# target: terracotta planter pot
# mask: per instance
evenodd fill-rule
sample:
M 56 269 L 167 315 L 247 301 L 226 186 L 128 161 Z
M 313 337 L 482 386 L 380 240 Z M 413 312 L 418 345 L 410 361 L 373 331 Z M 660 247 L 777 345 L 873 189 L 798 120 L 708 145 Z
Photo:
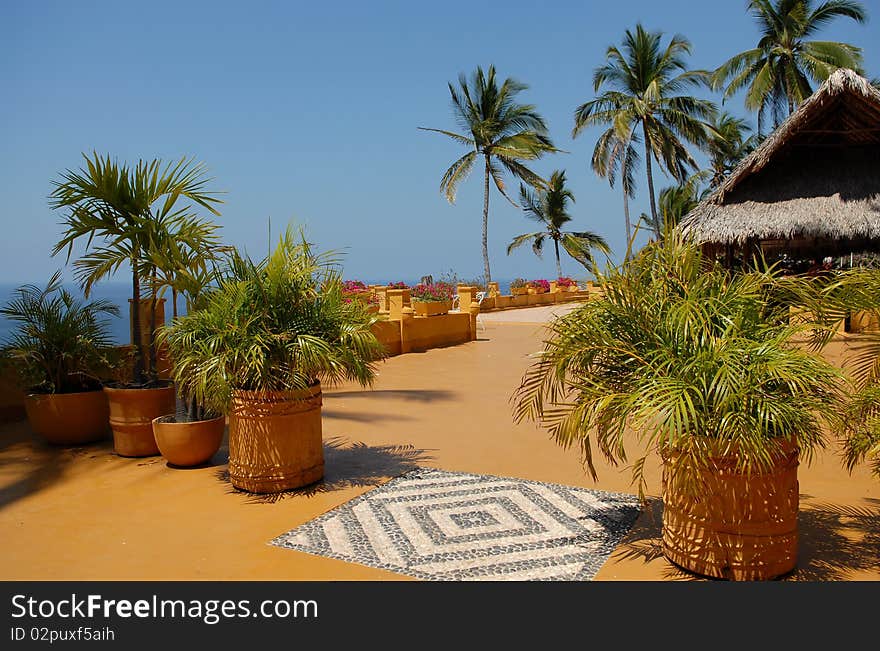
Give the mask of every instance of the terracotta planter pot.
M 187 467 L 200 465 L 209 461 L 220 448 L 225 430 L 225 417 L 221 416 L 214 419 L 190 422 L 175 422 L 173 414 L 153 419 L 152 426 L 155 440 L 161 454 L 168 462 L 176 466 Z
M 797 560 L 797 521 L 799 498 L 797 474 L 798 450 L 791 446 L 769 472 L 747 476 L 736 470 L 734 457 L 715 460 L 712 470 L 701 472 L 702 484 L 699 499 L 680 489 L 672 479 L 669 462 L 664 461 L 663 482 L 663 526 L 662 539 L 664 554 L 672 562 L 688 570 L 712 577 L 747 581 L 772 579 L 793 570 Z
M 254 493 L 272 493 L 300 487 L 319 481 L 324 473 L 321 410 L 322 399 L 321 386 L 318 384 L 306 391 L 278 392 L 234 391 L 229 420 L 229 474 L 231 483 L 237 488 Z
M 110 432 L 108 402 L 103 390 L 94 391 L 60 394 L 30 394 L 25 397 L 24 404 L 29 424 L 32 430 L 52 445 L 80 445 L 108 438 Z
M 173 386 L 145 389 L 130 389 L 110 387 L 104 388 L 109 404 L 109 420 L 113 433 L 115 453 L 121 456 L 132 457 L 152 456 L 160 454 L 153 432 L 152 421 L 157 417 L 175 412 L 175 391 Z
M 452 301 L 438 301 L 426 302 L 414 300 L 411 300 L 411 306 L 417 316 L 430 316 L 444 314 L 448 313 L 452 306 Z

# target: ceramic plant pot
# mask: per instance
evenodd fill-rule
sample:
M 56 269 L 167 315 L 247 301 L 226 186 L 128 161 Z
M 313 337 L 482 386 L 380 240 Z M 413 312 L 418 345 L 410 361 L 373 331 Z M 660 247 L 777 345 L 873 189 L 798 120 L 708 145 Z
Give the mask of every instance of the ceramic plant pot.
M 61 394 L 31 394 L 26 397 L 24 403 L 28 421 L 32 430 L 52 445 L 82 445 L 107 438 L 110 432 L 108 402 L 107 397 L 102 390 Z
M 133 457 L 151 456 L 160 454 L 153 432 L 152 421 L 157 418 L 175 411 L 175 390 L 173 386 L 142 389 L 134 389 L 111 387 L 104 388 L 109 404 L 109 419 L 113 434 L 115 452 L 120 456 Z
M 220 448 L 225 430 L 225 417 L 221 416 L 212 419 L 188 422 L 176 422 L 172 414 L 156 418 L 152 422 L 153 433 L 159 451 L 168 462 L 176 466 L 187 467 L 200 465 L 209 461 Z
M 708 470 L 699 471 L 700 487 L 698 498 L 684 490 L 673 478 L 669 459 L 664 460 L 663 477 L 663 516 L 662 543 L 665 556 L 675 564 L 694 572 L 712 577 L 748 581 L 772 579 L 793 570 L 797 560 L 797 522 L 799 499 L 797 474 L 798 454 L 796 447 L 790 446 L 769 471 L 749 476 L 737 469 L 735 456 L 713 460 Z
M 324 469 L 321 415 L 322 394 L 320 383 L 304 391 L 275 392 L 261 391 L 234 391 L 229 420 L 229 474 L 231 483 L 237 488 L 254 493 L 278 492 L 314 483 L 323 477 Z

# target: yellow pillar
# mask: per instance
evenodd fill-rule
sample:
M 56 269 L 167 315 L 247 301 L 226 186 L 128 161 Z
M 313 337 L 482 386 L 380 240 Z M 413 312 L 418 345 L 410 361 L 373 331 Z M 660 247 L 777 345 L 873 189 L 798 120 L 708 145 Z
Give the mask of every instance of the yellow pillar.
M 470 316 L 470 337 L 472 341 L 477 340 L 477 318 L 480 312 L 480 305 L 474 302 L 470 304 L 468 311 Z
M 488 296 L 493 297 L 500 295 L 500 292 L 498 283 L 494 281 L 488 283 Z
M 400 335 L 401 353 L 406 353 L 411 352 L 412 348 L 410 338 L 410 329 L 414 315 L 414 311 L 412 307 L 408 305 L 401 309 L 400 318 Z M 409 291 L 407 290 L 395 290 L 398 291 Z
M 472 303 L 475 301 L 475 296 L 477 291 L 477 287 L 462 285 L 458 285 L 459 305 L 459 309 L 463 312 L 467 312 Z
M 410 306 L 410 289 L 391 289 L 387 291 L 389 318 L 393 320 L 400 319 L 403 308 Z

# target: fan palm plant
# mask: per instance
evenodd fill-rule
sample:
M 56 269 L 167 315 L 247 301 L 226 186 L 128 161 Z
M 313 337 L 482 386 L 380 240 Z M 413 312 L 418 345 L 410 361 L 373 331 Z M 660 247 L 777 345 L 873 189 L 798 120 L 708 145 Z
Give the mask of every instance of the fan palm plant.
M 715 108 L 712 102 L 681 93 L 686 89 L 700 86 L 708 83 L 708 73 L 688 69 L 684 56 L 691 52 L 690 41 L 679 35 L 673 36 L 665 48 L 661 47 L 662 32 L 649 32 L 639 23 L 634 31 L 625 31 L 622 50 L 615 46 L 608 47 L 605 64 L 594 70 L 593 81 L 595 93 L 610 85 L 599 97 L 583 104 L 576 110 L 574 134 L 594 125 L 613 125 L 615 138 L 629 144 L 636 129 L 640 129 L 645 149 L 645 164 L 652 220 L 657 223 L 657 215 L 652 164 L 652 159 L 679 182 L 684 180 L 688 167 L 696 168 L 696 163 L 685 146 L 685 141 L 700 146 L 706 142 L 708 132 L 704 121 L 714 116 Z
M 580 263 L 589 271 L 593 272 L 592 249 L 596 249 L 606 254 L 610 253 L 608 245 L 601 236 L 591 231 L 570 232 L 562 231 L 566 224 L 573 220 L 567 209 L 567 203 L 576 201 L 573 194 L 565 185 L 565 171 L 554 171 L 546 188 L 534 193 L 521 184 L 520 189 L 520 203 L 527 217 L 537 222 L 542 226 L 542 230 L 517 236 L 507 248 L 508 256 L 513 250 L 531 241 L 533 251 L 541 258 L 545 241 L 549 239 L 553 242 L 556 262 L 557 277 L 562 277 L 560 254 L 560 245 L 574 259 Z
M 845 414 L 843 431 L 844 457 L 847 468 L 851 471 L 858 463 L 869 462 L 875 475 L 880 479 L 880 331 L 868 330 L 859 336 L 860 341 L 853 346 L 853 355 L 846 360 L 846 366 L 851 372 L 852 389 Z M 833 282 L 827 284 L 822 299 L 824 306 L 838 318 L 846 313 L 853 314 L 861 312 L 871 316 L 876 322 L 880 322 L 880 268 L 857 268 L 837 274 Z
M 305 427 L 289 418 L 314 409 L 295 406 L 300 403 L 320 405 L 320 384 L 349 380 L 369 387 L 375 375 L 375 362 L 384 357 L 384 349 L 370 328 L 377 318 L 362 301 L 345 301 L 342 276 L 332 253 L 316 254 L 303 235 L 288 229 L 270 255 L 259 263 L 236 253 L 214 289 L 209 291 L 201 307 L 160 330 L 160 339 L 165 342 L 174 361 L 173 376 L 179 392 L 202 409 L 230 415 L 230 476 L 235 486 L 258 492 L 281 490 L 317 480 L 323 473 L 320 438 L 320 418 Z M 279 458 L 301 426 L 308 453 L 300 452 L 299 459 Z M 307 458 L 315 465 L 302 468 L 293 466 Z
M 119 315 L 118 307 L 108 300 L 83 301 L 77 298 L 61 285 L 61 271 L 57 271 L 44 288 L 29 284 L 16 289 L 13 298 L 0 309 L 0 315 L 17 325 L 2 350 L 3 357 L 15 366 L 26 386 L 31 390 L 42 393 L 73 393 L 101 388 L 100 373 L 110 368 L 114 347 L 105 317 Z
M 478 66 L 470 81 L 460 74 L 458 88 L 448 83 L 454 116 L 459 126 L 467 135 L 439 129 L 419 127 L 424 130 L 442 133 L 471 150 L 453 163 L 446 171 L 441 179 L 440 188 L 450 203 L 454 203 L 459 183 L 468 176 L 478 158 L 482 155 L 484 170 L 484 195 L 482 225 L 482 249 L 485 281 L 491 283 L 491 276 L 488 249 L 489 192 L 491 179 L 500 193 L 514 205 L 514 201 L 506 194 L 501 167 L 516 177 L 535 187 L 541 187 L 545 181 L 521 162 L 535 160 L 547 153 L 556 151 L 547 133 L 547 125 L 533 105 L 517 103 L 516 96 L 528 87 L 509 77 L 499 87 L 494 66 L 490 66 L 486 72 Z
M 33 285 L 25 285 L 16 289 L 11 300 L 0 309 L 0 314 L 16 326 L 0 351 L 0 361 L 14 369 L 19 380 L 28 394 L 25 398 L 25 409 L 31 429 L 51 443 L 62 445 L 79 445 L 105 438 L 108 428 L 108 405 L 102 389 L 102 378 L 117 366 L 120 360 L 109 334 L 109 327 L 105 317 L 118 315 L 118 308 L 107 300 L 85 301 L 76 297 L 61 285 L 61 271 L 54 274 L 44 288 Z
M 146 267 L 151 267 L 147 258 L 150 245 L 162 228 L 189 215 L 193 206 L 200 206 L 218 215 L 215 205 L 221 200 L 207 188 L 208 182 L 203 165 L 184 158 L 164 165 L 161 160 L 141 161 L 133 168 L 94 153 L 91 158 L 83 154 L 86 164 L 84 169 L 64 172 L 50 195 L 50 206 L 65 211 L 63 235 L 52 251 L 54 256 L 65 250 L 69 261 L 75 243 L 85 241 L 85 254 L 74 263 L 77 276 L 87 296 L 94 284 L 128 263 L 132 276 L 132 301 L 136 309 L 141 299 L 141 285 Z M 143 356 L 140 349 L 141 333 L 140 319 L 134 318 L 132 325 L 133 341 L 135 345 L 134 378 L 138 385 L 148 384 Z M 181 197 L 191 202 L 186 207 L 179 204 Z M 104 243 L 92 249 L 95 238 Z
M 861 3 L 850 0 L 829 0 L 818 4 L 813 0 L 749 0 L 748 9 L 757 21 L 760 32 L 760 39 L 755 47 L 735 55 L 720 66 L 712 75 L 712 85 L 716 90 L 724 87 L 724 98 L 727 99 L 742 89 L 746 89 L 745 102 L 746 108 L 758 113 L 758 134 L 762 133 L 767 111 L 772 112 L 775 126 L 780 123 L 786 107 L 789 114 L 814 91 L 810 81 L 820 83 L 827 79 L 832 72 L 841 67 L 861 71 L 862 61 L 861 49 L 846 43 L 810 40 L 818 31 L 836 18 L 849 18 L 859 23 L 866 21 L 866 13 Z
M 815 291 L 807 279 L 778 277 L 769 271 L 732 274 L 703 257 L 700 250 L 673 233 L 663 241 L 647 245 L 631 262 L 603 274 L 604 295 L 552 323 L 544 349 L 527 371 L 515 395 L 515 420 L 531 419 L 545 425 L 560 446 L 578 446 L 594 479 L 593 446 L 614 463 L 627 461 L 628 432 L 633 432 L 646 451 L 633 465 L 634 478 L 644 496 L 644 464 L 648 452 L 656 450 L 664 461 L 664 549 L 675 562 L 705 572 L 759 577 L 765 571 L 779 574 L 795 566 L 797 537 L 748 539 L 749 524 L 761 526 L 763 514 L 775 524 L 786 513 L 777 531 L 796 529 L 796 459 L 792 459 L 793 445 L 806 460 L 825 443 L 823 425 L 838 426 L 840 372 L 814 352 L 797 346 L 796 338 L 818 327 L 816 323 L 789 323 L 789 302 Z M 749 559 L 740 555 L 751 543 L 768 546 L 763 550 L 786 558 L 763 569 L 742 567 Z M 769 496 L 758 492 L 762 477 L 782 475 Z M 682 540 L 681 518 L 693 517 L 690 530 L 695 539 Z M 732 497 L 723 479 L 745 478 Z M 676 551 L 683 545 L 693 546 L 692 564 Z M 716 557 L 734 566 L 708 568 Z M 733 539 L 733 531 L 743 531 L 746 538 Z M 700 548 L 718 544 L 724 549 Z M 717 531 L 711 526 L 725 520 Z M 702 508 L 702 522 L 695 514 Z

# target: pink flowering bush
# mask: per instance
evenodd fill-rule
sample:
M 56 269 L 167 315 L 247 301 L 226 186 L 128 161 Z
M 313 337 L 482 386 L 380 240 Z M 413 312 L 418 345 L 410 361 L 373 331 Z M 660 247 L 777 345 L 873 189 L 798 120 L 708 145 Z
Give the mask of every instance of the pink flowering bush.
M 356 280 L 345 280 L 342 287 L 343 301 L 349 303 L 355 300 L 359 301 L 367 305 L 378 305 L 378 298 L 375 293 L 369 290 L 363 282 Z
M 550 287 L 549 281 L 545 279 L 538 279 L 529 281 L 529 286 L 537 290 L 547 292 L 549 291 Z
M 569 277 L 559 277 L 556 282 L 558 287 L 567 288 L 577 284 L 575 280 Z
M 397 281 L 399 282 L 394 282 L 388 283 L 387 287 L 390 289 L 407 289 L 408 285 L 401 281 Z
M 411 289 L 410 296 L 412 300 L 424 302 L 436 302 L 451 301 L 455 292 L 453 285 L 446 282 L 440 281 L 432 284 L 420 284 Z
M 344 293 L 350 293 L 365 292 L 367 291 L 367 287 L 362 281 L 356 280 L 347 280 L 343 282 L 343 289 L 342 287 Z

